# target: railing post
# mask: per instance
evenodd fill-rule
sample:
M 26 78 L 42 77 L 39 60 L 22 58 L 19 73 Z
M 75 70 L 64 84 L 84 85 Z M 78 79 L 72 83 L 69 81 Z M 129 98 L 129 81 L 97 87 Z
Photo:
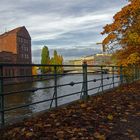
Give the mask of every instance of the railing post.
M 120 69 L 120 83 L 123 84 L 123 68 L 121 64 Z
M 112 77 L 113 87 L 114 89 L 114 66 L 112 66 Z
M 3 87 L 3 67 L 1 64 L 0 69 L 0 112 L 1 120 L 1 124 L 3 127 L 5 122 L 4 113 L 4 100 Z
M 139 67 L 137 65 L 137 81 L 139 78 Z
M 101 66 L 101 83 L 102 93 L 104 89 L 103 88 L 104 84 L 103 86 L 103 66 Z
M 139 68 L 137 65 L 136 69 L 137 75 L 137 79 L 138 81 L 138 76 L 139 70 L 138 72 Z
M 83 68 L 83 92 L 82 99 L 87 99 L 89 97 L 88 94 L 88 89 L 87 76 L 87 63 L 85 61 L 82 66 Z
M 138 81 L 140 77 L 140 67 L 138 65 Z
M 131 82 L 134 82 L 135 76 L 135 70 L 134 65 L 131 66 L 132 74 L 131 76 L 132 78 Z
M 57 98 L 57 67 L 58 66 L 54 65 L 54 86 L 55 100 L 55 107 L 59 106 L 58 105 Z
M 136 81 L 135 80 L 135 66 L 133 64 L 132 69 L 133 71 L 133 75 L 132 82 Z
M 137 66 L 135 64 L 135 80 L 137 80 Z

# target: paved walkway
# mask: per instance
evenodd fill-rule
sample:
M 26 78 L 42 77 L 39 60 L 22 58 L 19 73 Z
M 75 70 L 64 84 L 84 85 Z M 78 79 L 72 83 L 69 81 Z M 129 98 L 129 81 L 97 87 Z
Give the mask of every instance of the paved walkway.
M 6 128 L 0 131 L 0 140 L 140 140 L 140 82 L 139 82 L 123 86 L 102 95 L 98 95 L 90 98 L 87 102 L 82 101 L 78 101 L 70 105 L 56 109 L 40 115 L 40 116 L 31 119 L 25 120 L 25 121 Z

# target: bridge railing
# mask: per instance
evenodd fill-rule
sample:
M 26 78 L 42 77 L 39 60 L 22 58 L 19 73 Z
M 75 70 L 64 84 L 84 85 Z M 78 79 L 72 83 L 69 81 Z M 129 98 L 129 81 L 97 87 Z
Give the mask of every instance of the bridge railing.
M 134 81 L 139 79 L 140 77 L 140 70 L 139 68 L 135 66 L 132 67 L 112 66 L 87 65 L 86 63 L 83 63 L 83 65 L 50 65 L 28 64 L 0 64 L 0 116 L 0 120 L 1 126 L 3 126 L 8 122 L 6 119 L 6 114 L 10 111 L 15 111 L 18 109 L 25 108 L 39 104 L 48 102 L 50 107 L 46 108 L 46 109 L 54 107 L 58 107 L 60 105 L 58 101 L 60 99 L 72 96 L 79 95 L 78 97 L 81 99 L 85 99 L 85 100 L 89 98 L 89 95 L 92 95 L 92 91 L 96 89 L 96 93 L 100 92 L 104 92 L 106 89 L 110 89 L 125 83 Z M 23 103 L 14 105 L 7 106 L 7 101 L 6 99 L 8 96 L 16 98 L 15 94 L 20 94 L 22 93 L 27 94 L 31 93 L 32 94 L 38 94 L 37 90 L 38 91 L 46 89 L 52 89 L 53 93 L 52 92 L 52 97 L 41 100 L 39 99 L 38 101 L 34 102 L 27 103 L 23 101 Z M 26 82 L 32 83 L 38 81 L 48 81 L 49 79 L 53 80 L 54 84 L 49 86 L 31 87 L 24 89 L 17 90 L 13 89 L 7 92 L 6 93 L 5 87 L 6 89 L 9 85 L 13 85 L 23 83 L 28 83 Z M 72 87 L 77 86 L 75 85 L 80 85 L 81 89 L 79 91 L 73 92 L 61 95 L 59 90 L 58 92 L 59 88 L 71 86 Z M 77 81 L 70 80 L 69 82 L 61 84 L 62 83 L 58 83 L 59 78 L 63 77 L 64 76 L 70 76 L 73 75 L 80 75 L 81 79 Z M 79 71 L 66 73 L 63 72 L 64 67 L 71 67 L 75 68 L 80 67 Z M 38 67 L 40 71 L 35 74 L 32 73 L 33 67 Z M 41 69 L 43 68 L 47 68 L 48 72 L 41 73 Z M 48 68 L 52 70 L 53 71 L 49 71 Z M 105 69 L 108 68 L 108 70 Z M 90 71 L 87 70 L 90 69 Z M 130 72 L 131 69 L 131 74 Z M 50 93 L 45 93 L 48 94 Z

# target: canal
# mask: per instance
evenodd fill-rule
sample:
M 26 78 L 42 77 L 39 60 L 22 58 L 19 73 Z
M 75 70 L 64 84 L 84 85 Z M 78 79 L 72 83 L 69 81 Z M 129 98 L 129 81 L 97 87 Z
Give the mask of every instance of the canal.
M 54 89 L 52 88 L 48 89 L 38 90 L 34 92 L 17 93 L 12 95 L 5 96 L 5 108 L 9 108 L 27 104 L 47 99 L 51 99 L 53 97 Z M 6 121 L 10 121 L 14 119 L 17 119 L 23 117 L 29 116 L 34 113 L 42 111 L 50 108 L 50 105 L 51 101 L 49 101 L 47 102 L 38 104 L 27 107 L 5 112 L 5 119 Z M 16 91 L 33 88 L 36 88 L 52 86 L 54 85 L 54 81 L 52 78 L 51 80 L 43 81 L 39 81 L 31 83 L 28 83 L 13 85 L 4 86 L 4 92 Z M 81 82 L 84 80 L 83 79 L 82 75 L 78 74 L 76 75 L 71 75 L 63 76 L 58 78 L 57 83 L 58 85 L 67 84 L 71 82 Z M 82 84 L 76 84 L 78 85 L 71 86 L 69 85 L 64 87 L 60 87 L 57 89 L 58 93 L 58 96 L 66 95 L 71 93 L 78 92 L 82 90 Z M 68 103 L 72 101 L 77 100 L 79 99 L 81 94 L 80 93 L 75 95 L 58 99 L 58 105 L 60 105 Z M 109 85 L 104 87 L 104 91 L 106 89 L 112 88 L 113 87 L 112 80 L 112 74 L 103 74 L 103 78 L 107 78 L 103 80 L 104 85 L 105 84 L 111 84 Z M 99 87 L 101 84 L 101 80 L 97 80 L 95 83 L 95 80 L 93 81 L 88 83 L 88 89 L 96 87 Z M 101 77 L 101 74 L 89 74 L 88 76 L 88 80 L 98 79 L 102 78 Z M 90 95 L 94 94 L 101 91 L 103 89 L 99 88 L 97 88 L 95 89 L 91 90 L 87 93 Z M 119 81 L 119 79 L 116 75 L 114 79 L 115 82 Z M 52 108 L 55 104 L 53 100 Z M 115 86 L 118 86 L 118 83 L 116 83 Z

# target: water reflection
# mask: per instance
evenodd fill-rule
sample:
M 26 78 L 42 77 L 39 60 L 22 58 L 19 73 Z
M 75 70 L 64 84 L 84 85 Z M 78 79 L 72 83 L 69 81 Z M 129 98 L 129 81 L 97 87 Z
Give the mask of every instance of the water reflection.
M 46 89 L 38 90 L 34 92 L 17 93 L 12 95 L 6 96 L 5 97 L 5 108 L 6 108 L 23 105 L 47 99 L 51 99 L 53 97 L 54 89 L 52 88 L 48 89 Z M 46 102 L 34 105 L 24 108 L 6 112 L 6 119 L 8 120 L 12 118 L 16 118 L 20 117 L 24 115 L 29 115 L 32 113 L 41 111 L 47 109 L 49 109 L 51 101 L 47 102 Z M 40 81 L 32 83 L 28 83 L 13 85 L 5 86 L 4 88 L 4 92 L 16 91 L 25 89 L 36 88 L 52 86 L 54 85 L 54 80 L 52 79 L 53 80 L 44 81 Z M 78 85 L 70 86 L 60 87 L 57 89 L 58 93 L 58 96 L 67 95 L 71 93 L 77 92 L 81 91 L 82 87 L 82 84 L 76 84 Z M 67 76 L 59 77 L 57 81 L 57 84 L 60 85 L 69 83 L 73 81 L 74 82 L 81 82 L 83 79 L 82 75 L 71 75 Z M 75 95 L 58 99 L 58 105 L 64 104 L 78 99 L 80 98 L 80 93 Z M 88 89 L 99 86 L 101 83 L 101 81 L 99 80 L 95 82 L 92 82 L 94 81 L 88 83 Z M 100 73 L 99 75 L 88 75 L 88 80 L 98 79 L 102 78 L 101 77 Z M 102 90 L 98 88 L 88 92 L 89 94 L 90 95 Z M 110 79 L 105 79 L 104 82 L 105 84 L 110 83 L 112 82 L 112 78 L 108 78 Z M 109 74 L 106 74 L 102 77 L 106 78 L 112 75 Z M 109 86 L 104 87 L 104 89 L 108 89 L 112 87 L 112 85 L 107 85 Z M 117 81 L 120 79 L 116 78 L 115 77 L 115 81 Z M 116 87 L 119 84 L 115 84 Z M 54 105 L 54 100 L 53 102 L 53 107 Z

